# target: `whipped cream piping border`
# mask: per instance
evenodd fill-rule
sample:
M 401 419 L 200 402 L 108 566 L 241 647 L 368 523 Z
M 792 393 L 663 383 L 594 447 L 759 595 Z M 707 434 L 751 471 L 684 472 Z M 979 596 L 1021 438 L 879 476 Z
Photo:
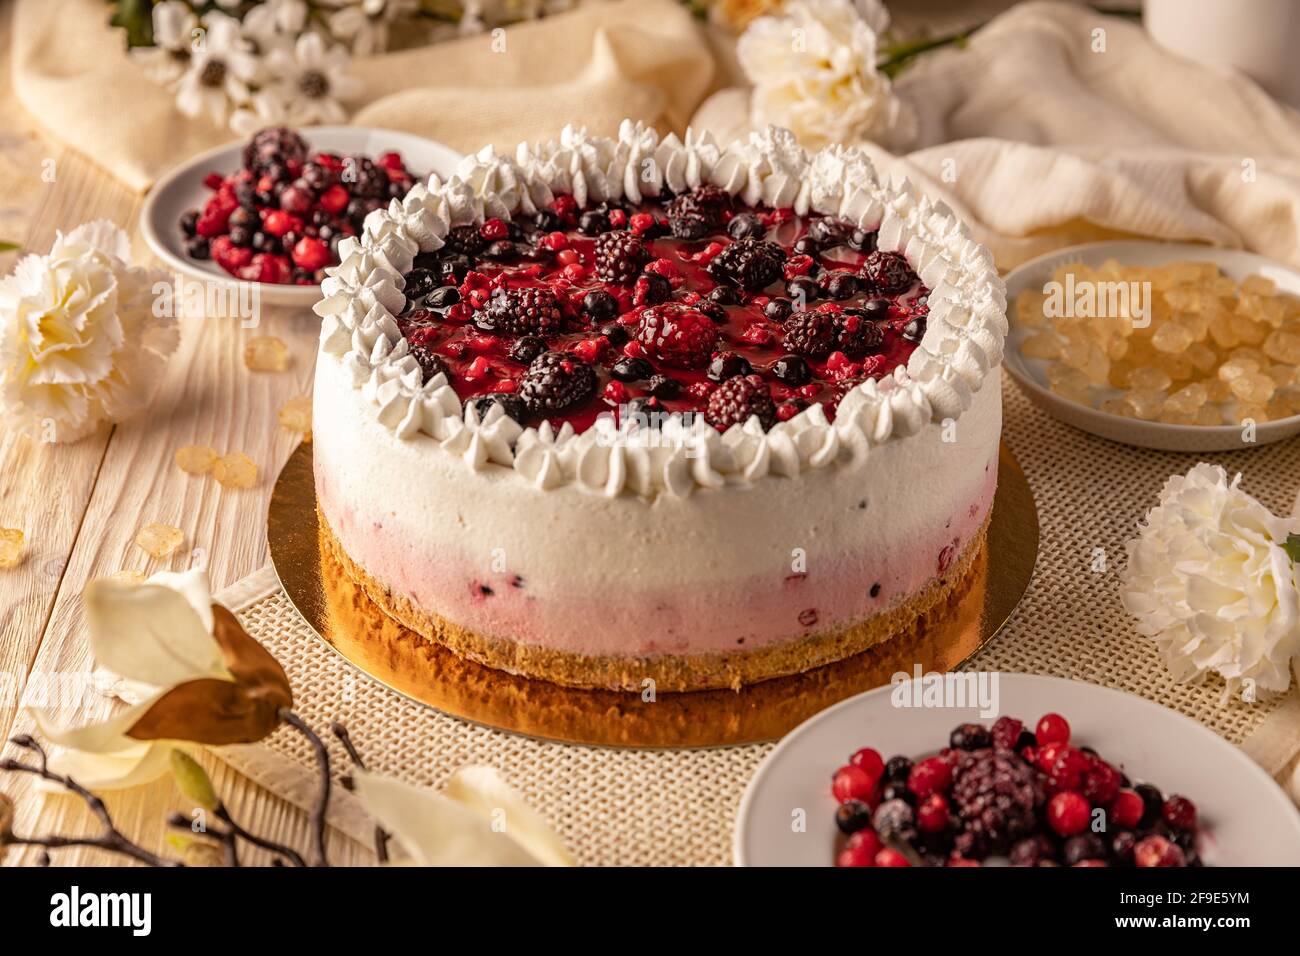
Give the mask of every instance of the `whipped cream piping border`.
M 1000 364 L 1007 326 L 1005 289 L 990 255 L 944 204 L 917 194 L 907 180 L 882 184 L 864 151 L 830 145 L 809 158 L 789 131 L 773 126 L 721 149 L 709 135 L 660 138 L 654 128 L 624 120 L 615 139 L 589 136 L 583 128 L 566 127 L 556 140 L 519 146 L 513 159 L 488 148 L 466 158 L 445 184 L 435 176 L 366 218 L 362 235 L 339 243 L 340 264 L 328 270 L 315 311 L 322 319 L 321 350 L 340 362 L 350 382 L 374 408 L 377 419 L 400 440 L 427 436 L 474 471 L 494 467 L 511 468 L 532 485 L 547 490 L 572 483 L 591 493 L 686 496 L 695 488 L 754 482 L 768 475 L 790 477 L 868 453 L 870 447 L 913 434 L 929 423 L 959 418 L 992 369 Z M 688 424 L 675 415 L 654 435 L 603 419 L 580 435 L 569 426 L 524 428 L 495 406 L 481 419 L 471 405 L 464 408 L 442 374 L 426 382 L 393 317 L 404 307 L 403 278 L 418 253 L 439 249 L 450 227 L 537 211 L 565 192 L 582 204 L 657 196 L 664 186 L 677 193 L 712 182 L 746 203 L 834 216 L 867 230 L 878 228 L 878 248 L 903 254 L 930 290 L 927 331 L 905 367 L 880 380 L 867 380 L 842 398 L 833 424 L 817 404 L 764 433 L 756 418 L 720 434 L 698 415 Z

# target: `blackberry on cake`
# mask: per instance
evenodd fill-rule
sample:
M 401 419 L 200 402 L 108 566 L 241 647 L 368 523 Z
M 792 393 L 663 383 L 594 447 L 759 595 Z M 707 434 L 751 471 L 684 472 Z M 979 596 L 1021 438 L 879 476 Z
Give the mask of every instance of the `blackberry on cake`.
M 786 255 L 780 246 L 770 241 L 748 238 L 735 241 L 724 247 L 709 263 L 708 271 L 715 279 L 731 283 L 751 292 L 759 291 L 781 278 Z
M 839 336 L 838 323 L 834 314 L 817 310 L 794 312 L 785 322 L 781 341 L 784 348 L 806 358 L 824 358 L 836 348 Z
M 520 380 L 517 394 L 527 411 L 540 415 L 560 412 L 584 401 L 593 395 L 597 387 L 597 378 L 591 366 L 570 354 L 556 351 L 548 351 L 535 358 Z
M 730 378 L 722 383 L 709 397 L 705 415 L 706 420 L 721 432 L 734 425 L 743 424 L 756 415 L 765 428 L 770 428 L 776 422 L 776 409 L 767 387 L 759 375 L 744 375 Z
M 489 297 L 488 304 L 476 313 L 475 322 L 484 331 L 517 335 L 547 335 L 557 333 L 563 328 L 564 320 L 558 297 L 550 288 L 538 287 L 498 289 Z
M 888 294 L 895 294 L 905 291 L 917 282 L 917 276 L 903 256 L 894 252 L 884 252 L 876 250 L 868 255 L 862 267 L 862 275 L 877 292 Z
M 523 400 L 514 394 L 497 392 L 471 397 L 466 403 L 473 406 L 480 420 L 485 419 L 492 407 L 500 406 L 505 414 L 517 421 L 525 421 L 527 410 Z
M 616 283 L 627 283 L 635 279 L 649 257 L 644 242 L 637 234 L 629 232 L 605 232 L 598 236 L 595 243 L 595 266 L 597 275 L 604 281 Z
M 703 238 L 722 229 L 725 217 L 731 205 L 731 196 L 717 186 L 706 184 L 676 197 L 667 204 L 666 213 L 672 234 L 679 239 L 694 240 Z

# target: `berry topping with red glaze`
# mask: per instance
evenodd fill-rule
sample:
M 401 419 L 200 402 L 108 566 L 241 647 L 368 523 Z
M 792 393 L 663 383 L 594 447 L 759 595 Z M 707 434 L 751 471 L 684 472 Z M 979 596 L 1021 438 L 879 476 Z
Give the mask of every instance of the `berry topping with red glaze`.
M 903 331 L 926 316 L 928 291 L 916 281 L 896 293 L 882 293 L 862 275 L 876 238 L 833 219 L 742 205 L 717 187 L 706 186 L 669 200 L 630 204 L 611 202 L 580 208 L 571 195 L 557 195 L 548 209 L 451 228 L 440 250 L 418 254 L 402 288 L 407 301 L 396 322 L 426 373 L 431 353 L 463 404 L 500 391 L 500 381 L 515 382 L 524 424 L 550 423 L 585 431 L 603 414 L 638 411 L 699 417 L 723 430 L 755 416 L 766 430 L 818 404 L 833 421 L 839 400 L 866 378 L 881 378 L 907 362 L 916 345 Z M 541 391 L 565 398 L 538 398 L 530 366 L 544 352 L 563 353 L 587 368 L 573 388 L 548 380 Z M 273 227 L 299 242 L 309 220 L 277 208 L 271 217 Z M 247 267 L 249 260 L 223 247 L 221 252 Z M 320 250 L 310 243 L 301 249 L 309 262 Z

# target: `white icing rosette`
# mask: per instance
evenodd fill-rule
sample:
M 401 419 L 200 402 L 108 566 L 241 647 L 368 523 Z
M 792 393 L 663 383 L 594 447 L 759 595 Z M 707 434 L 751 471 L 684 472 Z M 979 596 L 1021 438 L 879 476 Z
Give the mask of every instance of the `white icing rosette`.
M 1266 695 L 1286 691 L 1291 681 L 1290 661 L 1300 652 L 1300 597 L 1293 562 L 1286 548 L 1287 524 L 1240 488 L 1240 474 L 1230 480 L 1222 467 L 1201 463 L 1184 476 L 1171 477 L 1162 491 L 1158 505 L 1148 514 L 1137 537 L 1127 543 L 1128 563 L 1121 577 L 1123 606 L 1137 620 L 1137 629 L 1156 643 L 1175 678 L 1194 681 L 1215 672 L 1227 682 L 1226 694 Z

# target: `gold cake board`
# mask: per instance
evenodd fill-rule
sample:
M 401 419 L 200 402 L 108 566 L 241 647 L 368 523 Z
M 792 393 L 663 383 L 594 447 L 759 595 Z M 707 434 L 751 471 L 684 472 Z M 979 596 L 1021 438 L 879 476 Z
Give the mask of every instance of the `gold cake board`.
M 906 639 L 888 641 L 845 660 L 793 676 L 769 680 L 740 689 L 658 694 L 650 701 L 635 693 L 568 688 L 495 670 L 460 657 L 393 621 L 344 573 L 320 540 L 310 441 L 296 448 L 276 481 L 268 513 L 268 540 L 272 562 L 287 596 L 316 634 L 345 659 L 387 687 L 450 715 L 509 732 L 572 743 L 633 747 L 693 747 L 741 744 L 778 738 L 817 712 L 849 696 L 889 683 L 895 673 L 912 674 L 917 664 L 926 672 L 957 669 L 998 633 L 1020 601 L 1032 577 L 1039 541 L 1037 511 L 1023 471 L 1004 444 L 1000 451 L 998 484 L 984 550 L 977 558 L 963 591 L 941 621 Z

